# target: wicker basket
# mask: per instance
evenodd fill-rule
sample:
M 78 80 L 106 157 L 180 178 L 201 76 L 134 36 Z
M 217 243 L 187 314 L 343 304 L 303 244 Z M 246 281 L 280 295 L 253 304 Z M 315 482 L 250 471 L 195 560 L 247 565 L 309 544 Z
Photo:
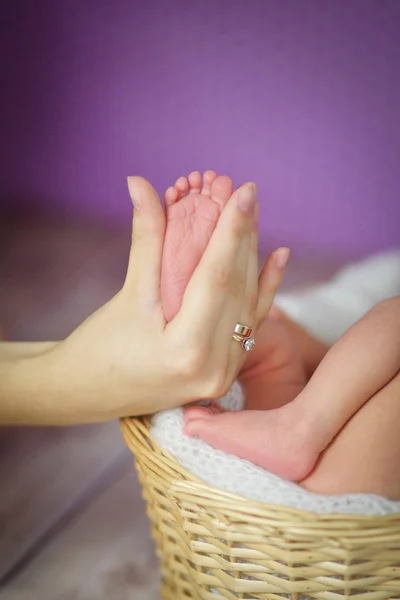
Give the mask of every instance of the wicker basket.
M 161 595 L 163 600 L 274 599 L 287 598 L 299 600 L 310 598 L 333 600 L 355 597 L 359 600 L 378 600 L 400 598 L 400 515 L 376 517 L 321 515 L 259 503 L 220 490 L 203 483 L 179 465 L 171 455 L 158 447 L 150 435 L 148 418 L 124 419 L 122 426 L 124 437 L 136 458 L 136 465 L 142 485 L 162 570 L 162 586 Z

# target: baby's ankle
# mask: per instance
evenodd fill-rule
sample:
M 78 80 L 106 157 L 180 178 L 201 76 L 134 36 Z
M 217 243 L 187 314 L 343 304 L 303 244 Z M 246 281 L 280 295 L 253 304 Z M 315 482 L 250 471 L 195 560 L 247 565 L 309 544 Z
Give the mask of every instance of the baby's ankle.
M 287 445 L 287 452 L 285 462 L 285 467 L 280 474 L 284 477 L 292 481 L 299 482 L 306 478 L 314 468 L 323 449 L 320 438 L 316 430 L 317 425 L 312 415 L 305 411 L 302 403 L 297 402 L 297 398 L 283 407 L 276 411 L 282 414 L 279 420 L 283 428 L 282 435 L 285 430 L 285 435 L 288 436 Z
M 305 387 L 289 406 L 291 412 L 296 434 L 303 442 L 305 447 L 313 453 L 318 454 L 322 453 L 330 442 L 329 427 L 325 416 L 318 411 L 309 406 L 306 397 L 307 391 Z

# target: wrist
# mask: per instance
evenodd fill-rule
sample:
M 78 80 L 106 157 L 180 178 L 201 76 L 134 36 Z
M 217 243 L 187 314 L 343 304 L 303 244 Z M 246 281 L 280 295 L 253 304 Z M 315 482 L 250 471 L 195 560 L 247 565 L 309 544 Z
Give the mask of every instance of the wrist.
M 63 372 L 61 365 L 62 361 L 58 348 L 59 344 L 52 344 L 51 349 L 38 354 L 10 357 L 0 362 L 0 423 L 14 425 L 57 425 L 73 423 L 76 419 L 73 408 L 68 401 L 68 379 L 71 379 L 71 375 Z
M 320 406 L 315 401 L 315 395 L 308 384 L 298 395 L 291 404 L 291 406 L 297 416 L 299 425 L 305 437 L 309 438 L 318 452 L 322 452 L 332 440 L 335 436 L 337 432 L 328 413 L 320 410 Z
M 44 390 L 47 386 L 42 356 L 21 356 L 9 354 L 1 363 L 0 367 L 1 371 L 0 386 L 0 419 L 3 424 L 34 424 L 41 421 L 39 416 L 42 411 L 42 403 L 46 402 Z
M 11 359 L 26 358 L 40 355 L 50 350 L 56 346 L 58 342 L 51 341 L 41 342 L 22 342 L 4 341 L 0 341 L 0 361 Z

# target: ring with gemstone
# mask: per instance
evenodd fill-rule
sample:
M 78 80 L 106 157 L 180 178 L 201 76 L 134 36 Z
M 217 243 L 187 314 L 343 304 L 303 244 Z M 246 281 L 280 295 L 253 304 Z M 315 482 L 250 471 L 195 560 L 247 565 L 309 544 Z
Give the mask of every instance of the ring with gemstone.
M 253 337 L 244 337 L 235 333 L 233 336 L 234 340 L 240 343 L 241 346 L 244 351 L 248 352 L 252 351 L 256 343 Z
M 239 323 L 235 326 L 234 333 L 242 337 L 250 337 L 252 332 L 252 328 Z

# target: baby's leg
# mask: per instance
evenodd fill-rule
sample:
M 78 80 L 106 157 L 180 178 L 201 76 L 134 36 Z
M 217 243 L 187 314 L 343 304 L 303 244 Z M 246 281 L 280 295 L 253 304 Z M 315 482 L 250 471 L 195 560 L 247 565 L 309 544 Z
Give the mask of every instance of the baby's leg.
M 400 375 L 399 373 L 369 399 L 347 423 L 321 456 L 313 472 L 300 483 L 307 490 L 324 494 L 369 493 L 377 494 L 395 500 L 400 500 Z
M 400 299 L 393 299 L 377 306 L 347 332 L 327 354 L 309 383 L 294 401 L 280 409 L 268 411 L 250 411 L 218 415 L 202 413 L 196 414 L 196 409 L 189 410 L 186 417 L 186 430 L 189 435 L 198 435 L 213 445 L 254 462 L 282 476 L 299 481 L 309 475 L 322 451 L 337 437 L 325 453 L 326 457 L 342 434 L 337 435 L 349 419 L 369 400 L 379 400 L 378 392 L 389 384 L 398 372 L 400 363 Z M 313 476 L 320 472 L 318 464 Z M 387 390 L 392 393 L 392 387 Z
M 329 351 L 321 362 L 306 387 L 288 407 L 308 423 L 310 431 L 314 431 L 314 436 L 321 451 L 325 449 L 354 414 L 380 390 L 388 384 L 398 373 L 400 366 L 400 297 L 388 300 L 377 305 L 349 329 Z

